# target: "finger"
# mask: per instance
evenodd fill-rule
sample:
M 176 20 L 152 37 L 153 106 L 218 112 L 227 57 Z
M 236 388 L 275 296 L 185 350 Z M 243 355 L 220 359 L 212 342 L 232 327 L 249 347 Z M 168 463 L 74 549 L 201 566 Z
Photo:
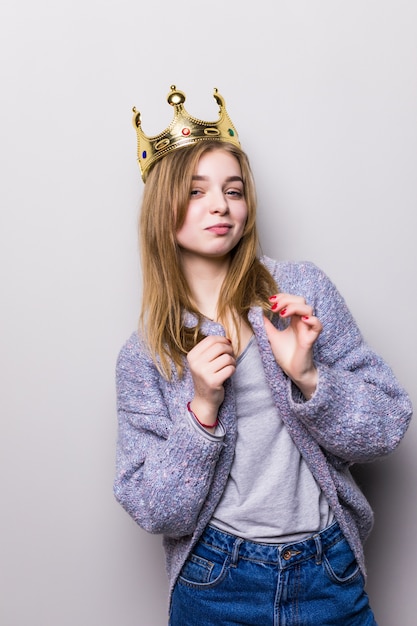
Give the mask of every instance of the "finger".
M 278 330 L 266 316 L 264 316 L 264 325 L 268 340 L 270 343 L 273 338 L 275 333 L 279 332 Z
M 200 390 L 204 389 L 209 390 L 217 390 L 221 388 L 226 379 L 230 378 L 236 372 L 236 365 L 234 360 L 227 360 L 226 357 L 219 357 L 219 359 L 212 363 L 203 365 L 198 372 L 197 378 L 194 379 L 195 384 Z
M 221 385 L 235 373 L 236 369 L 236 365 L 234 364 L 229 364 L 227 365 L 226 365 L 221 368 L 215 373 L 213 378 L 217 381 L 217 385 L 219 386 Z
M 296 296 L 291 294 L 278 294 L 269 298 L 271 304 L 271 310 L 275 313 L 280 313 L 284 310 L 284 315 L 288 308 L 289 307 L 301 307 L 306 306 L 306 302 L 304 298 L 300 296 Z
M 219 344 L 217 343 L 208 347 L 203 353 L 199 354 L 190 352 L 187 356 L 187 359 L 192 372 L 208 382 L 219 373 L 226 368 L 231 368 L 223 375 L 225 379 L 234 373 L 236 366 L 236 360 L 229 344 Z
M 319 319 L 315 316 L 303 315 L 305 316 L 301 316 L 301 321 L 307 326 L 311 329 L 319 333 L 321 332 L 323 327 Z
M 234 355 L 233 346 L 229 343 L 217 342 L 212 345 L 208 346 L 206 350 L 200 355 L 209 362 L 213 362 L 223 355 L 226 355 L 234 359 Z
M 224 369 L 230 367 L 236 367 L 236 360 L 234 356 L 229 354 L 223 353 L 216 358 L 211 361 L 211 365 L 214 372 L 219 372 Z
M 207 358 L 207 354 L 211 352 L 215 355 L 217 350 L 217 353 L 224 351 L 231 353 L 233 353 L 232 345 L 230 340 L 223 336 L 216 336 L 212 335 L 206 337 L 192 348 L 188 354 L 192 358 L 198 358 L 201 356 Z
M 288 318 L 293 316 L 306 317 L 310 317 L 314 316 L 314 312 L 312 307 L 306 303 L 302 298 L 301 301 L 293 301 L 285 303 L 280 303 L 281 305 L 279 309 L 277 310 L 272 309 L 274 313 L 279 313 L 279 316 L 283 318 Z

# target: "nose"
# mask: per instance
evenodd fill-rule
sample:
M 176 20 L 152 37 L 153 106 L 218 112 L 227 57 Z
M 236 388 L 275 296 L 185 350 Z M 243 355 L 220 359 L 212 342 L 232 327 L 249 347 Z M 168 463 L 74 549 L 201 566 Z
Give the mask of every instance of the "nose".
M 213 214 L 219 214 L 223 215 L 228 213 L 229 209 L 228 200 L 225 194 L 222 189 L 220 189 L 213 192 L 212 201 L 210 211 Z

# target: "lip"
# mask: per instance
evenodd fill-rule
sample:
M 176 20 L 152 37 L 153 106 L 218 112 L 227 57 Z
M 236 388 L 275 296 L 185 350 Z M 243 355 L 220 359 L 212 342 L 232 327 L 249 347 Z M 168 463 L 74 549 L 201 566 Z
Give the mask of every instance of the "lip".
M 225 223 L 220 223 L 207 227 L 205 230 L 212 232 L 216 234 L 222 235 L 227 233 L 231 230 L 232 226 L 231 224 Z

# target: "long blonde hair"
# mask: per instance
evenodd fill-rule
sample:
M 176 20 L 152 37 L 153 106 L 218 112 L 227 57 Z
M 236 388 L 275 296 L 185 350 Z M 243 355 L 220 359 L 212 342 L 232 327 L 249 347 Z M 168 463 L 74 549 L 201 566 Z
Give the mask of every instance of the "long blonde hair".
M 212 141 L 206 141 L 184 148 L 167 155 L 154 165 L 148 176 L 144 191 L 140 216 L 139 232 L 143 279 L 143 294 L 140 327 L 152 356 L 161 374 L 169 379 L 172 375 L 172 363 L 180 377 L 183 371 L 184 357 L 202 337 L 200 332 L 201 316 L 194 304 L 191 293 L 181 267 L 180 250 L 176 240 L 176 233 L 183 223 L 189 203 L 193 175 L 201 157 L 208 152 L 221 149 L 232 154 L 240 163 L 248 212 L 247 221 L 243 236 L 232 252 L 230 267 L 221 289 L 218 305 L 218 319 L 231 318 L 236 327 L 240 318 L 247 320 L 249 308 L 255 305 L 261 306 L 266 313 L 270 311 L 268 296 L 278 291 L 275 281 L 257 257 L 258 241 L 256 222 L 256 195 L 254 182 L 248 159 L 244 152 L 231 144 Z M 198 320 L 196 327 L 191 329 L 184 326 L 182 320 L 184 311 L 193 312 Z

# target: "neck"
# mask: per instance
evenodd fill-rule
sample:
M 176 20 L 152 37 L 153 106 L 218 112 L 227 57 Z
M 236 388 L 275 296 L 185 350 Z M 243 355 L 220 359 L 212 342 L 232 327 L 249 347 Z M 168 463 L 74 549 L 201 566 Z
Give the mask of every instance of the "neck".
M 210 319 L 215 320 L 217 316 L 217 307 L 222 285 L 229 269 L 230 262 L 230 258 L 214 259 L 208 259 L 192 257 L 185 252 L 182 256 L 182 268 L 196 306 L 200 313 Z

